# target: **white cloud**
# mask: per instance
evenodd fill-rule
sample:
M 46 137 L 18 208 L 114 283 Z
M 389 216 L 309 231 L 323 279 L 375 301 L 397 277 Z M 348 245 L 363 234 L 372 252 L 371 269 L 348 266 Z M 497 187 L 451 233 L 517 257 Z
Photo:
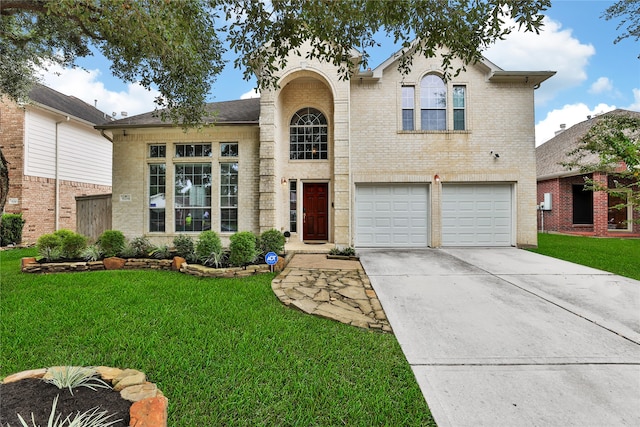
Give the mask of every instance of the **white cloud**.
M 640 113 L 640 90 L 639 88 L 635 88 L 633 89 L 632 89 L 634 97 L 634 99 L 633 103 L 626 107 L 625 108 L 625 109 L 633 111 L 639 111 Z
M 66 95 L 74 96 L 91 105 L 96 105 L 98 109 L 110 115 L 114 112 L 118 114 L 115 118 L 121 118 L 121 112 L 126 112 L 130 116 L 152 111 L 156 108 L 154 101 L 160 94 L 156 89 L 149 91 L 137 83 L 127 84 L 126 91 L 113 91 L 106 88 L 103 82 L 99 81 L 101 74 L 100 69 L 84 70 L 79 68 L 71 69 L 65 69 L 58 66 L 50 66 L 48 70 L 41 73 L 43 84 Z
M 611 81 L 605 77 L 600 77 L 593 83 L 589 89 L 589 93 L 594 94 L 598 94 L 606 92 L 611 92 L 613 89 L 613 85 Z
M 240 98 L 241 99 L 260 98 L 260 93 L 257 89 L 253 89 L 241 95 Z
M 590 59 L 595 53 L 595 48 L 590 44 L 583 44 L 577 38 L 573 37 L 571 29 L 563 29 L 561 24 L 546 17 L 544 27 L 540 34 L 516 31 L 507 36 L 505 40 L 499 41 L 484 52 L 484 56 L 505 70 L 514 71 L 556 71 L 556 75 L 544 82 L 536 92 L 536 104 L 541 105 L 554 98 L 559 91 L 582 84 L 587 78 L 586 68 Z
M 618 108 L 613 105 L 609 105 L 602 103 L 597 105 L 592 109 L 583 103 L 578 103 L 565 105 L 560 109 L 555 109 L 549 112 L 545 118 L 535 125 L 536 146 L 541 144 L 552 138 L 559 129 L 561 125 L 565 125 L 567 129 L 576 124 L 588 119 L 588 116 L 595 116 Z

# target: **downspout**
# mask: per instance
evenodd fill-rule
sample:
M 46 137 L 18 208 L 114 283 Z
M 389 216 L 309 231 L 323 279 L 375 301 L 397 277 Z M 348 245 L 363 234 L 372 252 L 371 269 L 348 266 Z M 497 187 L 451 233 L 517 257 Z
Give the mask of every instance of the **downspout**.
M 59 168 L 59 125 L 70 120 L 70 116 L 65 116 L 66 120 L 60 121 L 55 122 L 55 213 L 55 231 L 59 231 L 60 202 L 60 191 Z

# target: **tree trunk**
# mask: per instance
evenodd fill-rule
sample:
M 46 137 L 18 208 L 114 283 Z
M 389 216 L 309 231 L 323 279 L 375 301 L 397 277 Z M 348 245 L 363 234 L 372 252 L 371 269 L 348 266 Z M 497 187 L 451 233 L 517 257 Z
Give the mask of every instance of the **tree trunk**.
M 9 190 L 9 173 L 8 164 L 0 148 L 0 217 L 4 211 L 5 204 Z

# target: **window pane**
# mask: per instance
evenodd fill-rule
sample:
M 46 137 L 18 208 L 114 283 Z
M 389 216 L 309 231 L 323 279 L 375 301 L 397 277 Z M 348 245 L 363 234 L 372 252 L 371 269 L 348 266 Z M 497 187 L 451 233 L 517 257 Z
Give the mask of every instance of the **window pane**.
M 149 148 L 149 157 L 154 158 L 162 158 L 166 157 L 166 146 L 164 145 L 150 145 Z
M 238 163 L 220 163 L 220 204 L 221 232 L 234 232 L 238 230 L 237 220 L 238 216 Z
M 327 121 L 323 114 L 318 110 L 311 108 L 304 108 L 295 113 L 290 123 L 290 159 L 294 160 L 299 159 L 328 159 L 328 140 Z
M 402 113 L 402 129 L 405 130 L 414 130 L 414 111 L 412 110 L 403 110 Z
M 593 192 L 584 189 L 584 185 L 572 185 L 573 201 L 572 205 L 573 209 L 573 224 L 593 225 Z
M 221 156 L 224 157 L 237 157 L 238 155 L 238 143 L 221 143 Z
M 464 109 L 460 109 L 458 110 L 454 110 L 454 116 L 453 114 L 454 122 L 454 130 L 465 130 L 465 111 Z
M 180 164 L 175 166 L 175 226 L 176 231 L 202 231 L 210 227 L 211 189 L 211 163 L 203 163 L 201 164 Z
M 457 108 L 465 108 L 465 87 L 463 86 L 454 86 L 453 91 L 453 105 L 454 109 Z
M 289 203 L 290 213 L 290 232 L 297 232 L 297 180 L 290 180 L 290 199 Z
M 628 229 L 628 217 L 627 196 L 623 194 L 622 195 L 610 194 L 608 196 L 608 228 L 613 229 L 624 230 Z
M 211 143 L 203 143 L 201 144 L 175 144 L 175 157 L 211 157 L 212 154 L 211 149 Z
M 446 130 L 446 110 L 421 110 L 421 129 L 426 130 Z
M 421 91 L 421 109 L 446 108 L 446 102 L 447 90 L 444 81 L 439 77 L 435 75 L 427 75 L 422 79 L 420 91 Z
M 149 167 L 149 232 L 165 232 L 165 210 L 166 204 L 165 200 L 166 184 L 166 168 L 165 164 L 151 164 Z

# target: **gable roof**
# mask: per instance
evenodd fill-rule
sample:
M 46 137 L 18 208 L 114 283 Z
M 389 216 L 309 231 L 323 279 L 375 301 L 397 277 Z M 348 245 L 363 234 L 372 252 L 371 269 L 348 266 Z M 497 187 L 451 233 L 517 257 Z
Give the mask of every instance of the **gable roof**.
M 582 173 L 578 169 L 570 170 L 560 164 L 569 161 L 568 153 L 577 148 L 581 140 L 591 128 L 602 116 L 619 115 L 632 115 L 640 117 L 640 113 L 621 109 L 617 109 L 612 111 L 590 118 L 571 127 L 563 131 L 536 148 L 536 175 L 538 181 L 566 176 L 581 175 Z M 584 159 L 588 162 L 593 161 L 597 161 L 597 154 L 589 155 Z
M 246 124 L 250 125 L 259 124 L 260 110 L 260 98 L 252 98 L 248 99 L 208 103 L 205 107 L 206 111 L 214 114 L 214 116 L 204 118 L 202 124 L 216 124 L 239 125 Z M 121 128 L 160 127 L 175 127 L 176 125 L 169 121 L 162 121 L 158 112 L 154 111 L 112 121 L 95 126 L 98 129 Z
M 57 113 L 74 117 L 94 125 L 99 123 L 103 123 L 111 117 L 87 103 L 75 97 L 66 95 L 46 86 L 39 84 L 35 84 L 32 88 L 29 94 L 30 102 L 35 105 L 40 107 Z

